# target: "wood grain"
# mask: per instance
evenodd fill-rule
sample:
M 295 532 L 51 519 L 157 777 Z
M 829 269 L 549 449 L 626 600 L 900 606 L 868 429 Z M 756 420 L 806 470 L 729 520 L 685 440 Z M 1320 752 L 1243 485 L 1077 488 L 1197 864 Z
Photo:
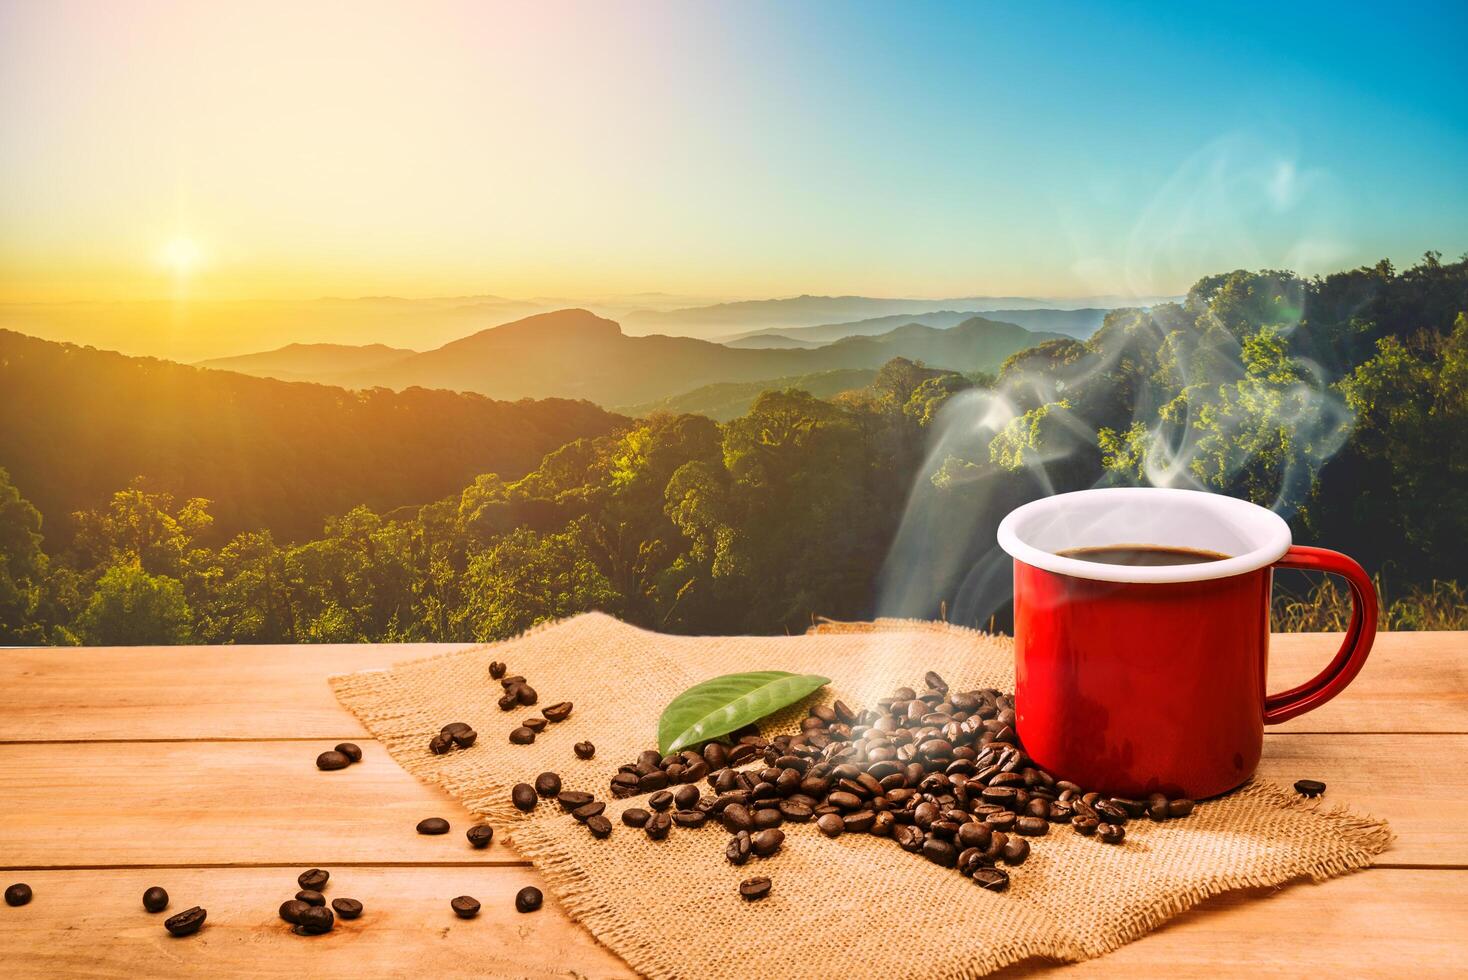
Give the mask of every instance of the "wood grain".
M 459 648 L 464 644 L 395 644 L 383 645 L 261 646 L 172 648 L 0 649 L 0 741 L 81 740 L 322 738 L 330 741 L 365 737 L 361 724 L 338 706 L 323 680 L 335 674 L 387 667 L 394 663 Z M 1274 730 L 1297 732 L 1468 732 L 1468 633 L 1393 633 L 1380 635 L 1368 664 L 1352 686 L 1333 702 Z M 1285 689 L 1313 676 L 1328 662 L 1339 644 L 1338 634 L 1281 634 L 1273 638 L 1270 688 Z
M 542 884 L 532 868 L 334 869 L 326 896 L 357 898 L 365 907 L 361 919 L 341 923 L 327 936 L 294 936 L 276 914 L 279 904 L 295 895 L 297 867 L 280 868 L 31 872 L 24 877 L 36 894 L 31 904 L 18 909 L 0 908 L 0 959 L 10 977 L 217 977 L 233 975 L 280 977 L 480 976 L 501 977 L 631 977 L 627 967 L 560 911 L 550 893 L 541 912 L 521 915 L 513 910 L 513 896 L 522 886 Z M 205 907 L 209 916 L 199 934 L 173 938 L 163 928 L 164 918 L 194 905 Z M 150 914 L 141 909 L 141 893 L 153 884 L 167 888 L 172 903 L 164 913 Z M 482 912 L 473 921 L 456 919 L 448 904 L 453 897 L 468 894 L 482 902 Z
M 296 868 L 31 872 L 25 879 L 37 893 L 34 902 L 20 909 L 0 909 L 0 957 L 9 976 L 306 976 L 323 977 L 404 976 L 629 977 L 631 971 L 558 909 L 550 893 L 541 912 L 523 916 L 510 910 L 514 891 L 540 880 L 526 868 L 440 869 L 349 868 L 335 870 L 326 894 L 358 898 L 365 906 L 363 917 L 321 937 L 294 937 L 276 917 L 276 906 L 294 892 Z M 1082 976 L 1232 977 L 1261 971 L 1284 976 L 1459 976 L 1468 946 L 1468 871 L 1376 870 L 1317 885 L 1303 883 L 1218 896 L 1140 940 L 1104 957 L 1063 968 L 1035 960 L 995 975 L 1009 978 L 1048 973 Z M 197 903 L 209 911 L 206 926 L 193 937 L 171 939 L 162 928 L 163 917 Z M 155 883 L 168 889 L 173 903 L 166 912 L 151 916 L 140 908 L 141 892 Z M 479 918 L 467 922 L 451 916 L 448 900 L 469 893 L 484 904 Z M 678 931 L 682 941 L 697 941 L 697 932 Z
M 482 863 L 515 859 L 500 841 L 484 852 L 471 851 L 463 837 L 470 815 L 440 790 L 423 784 L 393 763 L 378 743 L 363 741 L 364 761 L 343 771 L 324 773 L 314 769 L 314 755 L 325 743 L 245 742 L 66 744 L 11 744 L 0 749 L 0 867 L 40 867 L 219 864 Z M 1317 778 L 1329 784 L 1328 800 L 1389 820 L 1399 839 L 1381 862 L 1400 865 L 1468 866 L 1468 736 L 1297 735 L 1268 737 L 1261 774 L 1287 785 L 1300 778 Z M 449 835 L 423 838 L 413 827 L 426 816 L 445 816 L 455 827 Z

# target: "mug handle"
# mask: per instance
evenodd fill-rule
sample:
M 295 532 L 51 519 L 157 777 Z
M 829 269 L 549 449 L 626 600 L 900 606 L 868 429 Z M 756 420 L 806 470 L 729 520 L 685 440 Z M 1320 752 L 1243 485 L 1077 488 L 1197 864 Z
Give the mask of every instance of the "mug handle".
M 1344 554 L 1325 549 L 1292 545 L 1284 556 L 1274 563 L 1274 567 L 1333 573 L 1342 576 L 1351 588 L 1352 616 L 1342 645 L 1332 661 L 1320 674 L 1304 684 L 1283 692 L 1265 696 L 1264 719 L 1265 724 L 1277 724 L 1320 706 L 1341 692 L 1357 675 L 1366 661 L 1375 638 L 1377 623 L 1377 596 L 1372 582 L 1358 563 Z

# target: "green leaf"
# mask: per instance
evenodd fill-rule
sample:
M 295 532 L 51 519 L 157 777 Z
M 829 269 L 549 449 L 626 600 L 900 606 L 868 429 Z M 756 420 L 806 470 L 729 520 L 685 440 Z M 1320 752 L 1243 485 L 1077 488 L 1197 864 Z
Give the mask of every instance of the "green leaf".
M 723 675 L 696 685 L 676 697 L 663 712 L 658 724 L 658 739 L 660 750 L 664 755 L 732 732 L 802 699 L 829 682 L 829 678 L 816 675 L 801 675 L 780 671 L 764 671 Z

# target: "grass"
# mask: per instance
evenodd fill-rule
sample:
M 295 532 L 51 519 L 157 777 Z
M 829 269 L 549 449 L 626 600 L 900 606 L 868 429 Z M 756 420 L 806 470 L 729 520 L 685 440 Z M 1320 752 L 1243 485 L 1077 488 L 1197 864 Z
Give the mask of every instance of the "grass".
M 1468 630 L 1468 592 L 1463 585 L 1451 580 L 1435 580 L 1429 585 L 1413 585 L 1402 596 L 1392 597 L 1378 574 L 1373 580 L 1379 597 L 1380 609 L 1379 629 L 1397 631 L 1432 630 Z M 1348 626 L 1351 612 L 1349 592 L 1334 576 L 1327 576 L 1302 595 L 1277 589 L 1272 611 L 1272 629 L 1277 632 L 1342 631 Z

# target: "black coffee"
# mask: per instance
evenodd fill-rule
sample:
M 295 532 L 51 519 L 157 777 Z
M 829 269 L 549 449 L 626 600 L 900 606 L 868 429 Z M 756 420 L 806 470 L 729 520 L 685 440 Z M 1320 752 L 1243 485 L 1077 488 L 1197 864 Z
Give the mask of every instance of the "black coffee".
M 1100 563 L 1131 566 L 1165 566 L 1195 564 L 1224 560 L 1231 556 L 1209 551 L 1155 546 L 1114 545 L 1110 546 L 1070 549 L 1058 552 L 1060 556 Z

